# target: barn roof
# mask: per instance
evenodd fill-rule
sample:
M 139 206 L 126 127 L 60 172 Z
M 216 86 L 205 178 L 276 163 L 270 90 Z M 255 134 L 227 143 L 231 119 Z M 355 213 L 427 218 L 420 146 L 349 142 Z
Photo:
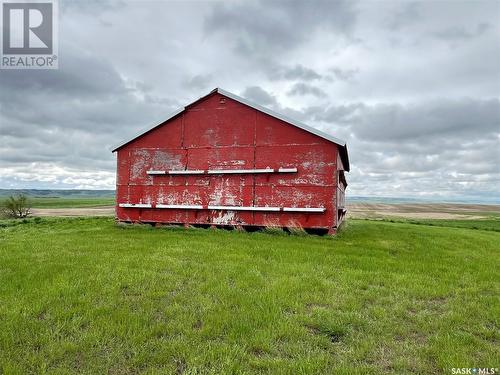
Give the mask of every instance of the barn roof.
M 192 103 L 171 113 L 167 118 L 160 123 L 142 130 L 137 134 L 131 138 L 123 141 L 113 147 L 112 152 L 116 151 L 127 144 L 163 124 L 167 121 L 177 116 L 196 103 L 213 94 L 218 93 L 226 97 L 236 101 L 288 123 L 340 146 L 339 150 L 343 161 L 345 170 L 349 172 L 349 162 L 346 142 L 322 131 L 298 121 L 264 107 L 220 88 L 216 88 L 208 94 L 198 99 Z

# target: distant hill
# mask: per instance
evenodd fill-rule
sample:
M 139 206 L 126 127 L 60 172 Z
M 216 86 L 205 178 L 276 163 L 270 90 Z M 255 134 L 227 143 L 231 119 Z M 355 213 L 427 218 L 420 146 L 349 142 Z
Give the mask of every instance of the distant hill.
M 0 197 L 7 197 L 11 195 L 24 194 L 31 197 L 36 198 L 115 198 L 115 190 L 60 190 L 56 189 L 52 190 L 45 189 L 41 190 L 35 189 L 0 189 Z

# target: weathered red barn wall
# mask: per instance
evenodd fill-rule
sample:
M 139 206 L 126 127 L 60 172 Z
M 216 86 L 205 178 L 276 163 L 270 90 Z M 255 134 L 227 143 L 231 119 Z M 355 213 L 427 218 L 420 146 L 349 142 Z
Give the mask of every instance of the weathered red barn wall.
M 222 95 L 216 93 L 190 106 L 183 113 L 126 145 L 118 150 L 117 183 L 117 218 L 122 221 L 205 224 L 300 227 L 329 229 L 337 225 L 338 168 L 342 168 L 337 146 L 333 143 Z M 119 208 L 118 203 L 137 203 L 195 205 L 306 207 L 323 207 L 327 210 L 322 213 L 260 212 L 213 210 L 134 208 Z M 166 175 L 152 176 L 147 174 L 148 170 L 258 169 L 267 168 L 298 168 L 297 173 L 198 175 Z

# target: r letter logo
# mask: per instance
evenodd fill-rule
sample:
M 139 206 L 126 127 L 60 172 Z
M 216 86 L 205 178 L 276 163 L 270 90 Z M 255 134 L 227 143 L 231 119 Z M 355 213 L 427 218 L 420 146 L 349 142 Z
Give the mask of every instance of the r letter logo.
M 58 69 L 58 41 L 57 28 L 58 4 L 53 0 L 22 2 L 23 1 L 0 0 L 1 8 L 2 31 L 1 68 L 6 69 Z

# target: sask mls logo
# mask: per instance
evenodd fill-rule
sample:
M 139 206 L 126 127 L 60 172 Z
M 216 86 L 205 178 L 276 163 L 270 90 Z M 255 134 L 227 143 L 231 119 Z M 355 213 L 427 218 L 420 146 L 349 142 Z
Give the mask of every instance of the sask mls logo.
M 0 0 L 1 8 L 2 31 L 1 68 L 6 69 L 58 69 L 58 49 L 57 26 L 58 22 L 57 2 L 53 0 L 32 0 L 27 2 L 8 0 Z

